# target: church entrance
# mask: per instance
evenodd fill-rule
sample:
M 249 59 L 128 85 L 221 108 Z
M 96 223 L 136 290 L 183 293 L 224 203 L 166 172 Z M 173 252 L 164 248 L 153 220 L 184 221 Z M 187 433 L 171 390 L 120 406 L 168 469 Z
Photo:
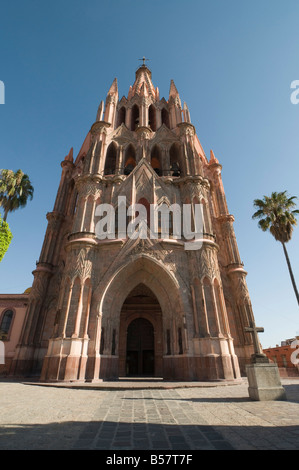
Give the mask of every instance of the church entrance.
M 141 376 L 162 377 L 163 336 L 162 313 L 160 305 L 156 297 L 150 289 L 143 284 L 139 284 L 130 293 L 126 299 L 121 310 L 120 319 L 119 354 L 119 376 L 136 377 Z
M 133 320 L 128 327 L 127 334 L 127 343 L 126 366 L 126 376 L 154 376 L 154 328 L 150 321 L 149 321 L 144 318 L 138 318 Z

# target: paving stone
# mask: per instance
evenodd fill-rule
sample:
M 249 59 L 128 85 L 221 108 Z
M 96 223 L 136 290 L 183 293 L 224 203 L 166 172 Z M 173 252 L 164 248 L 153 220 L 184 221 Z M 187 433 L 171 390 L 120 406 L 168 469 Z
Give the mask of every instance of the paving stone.
M 246 380 L 242 385 L 198 387 L 193 386 L 154 390 L 114 389 L 108 391 L 104 389 L 90 389 L 86 386 L 78 389 L 55 386 L 44 386 L 0 380 L 0 449 L 51 449 L 89 449 L 120 450 L 142 449 L 173 450 L 207 449 L 226 450 L 266 449 L 299 450 L 299 379 L 281 379 L 287 394 L 288 401 L 282 402 L 254 402 L 249 399 Z

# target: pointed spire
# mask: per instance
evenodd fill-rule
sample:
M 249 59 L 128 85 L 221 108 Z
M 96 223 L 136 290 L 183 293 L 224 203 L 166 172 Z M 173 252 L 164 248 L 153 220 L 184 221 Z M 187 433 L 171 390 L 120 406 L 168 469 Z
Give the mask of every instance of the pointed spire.
M 143 82 L 141 87 L 140 90 L 140 94 L 141 96 L 148 97 L 148 92 L 147 87 L 145 83 L 146 82 Z
M 128 98 L 126 99 L 130 100 L 131 99 L 133 95 L 132 87 L 131 85 L 129 89 Z
M 219 160 L 215 157 L 213 150 L 210 150 L 210 159 L 209 164 L 219 164 Z
M 72 147 L 69 152 L 69 154 L 65 157 L 65 161 L 69 161 L 73 162 L 73 147 Z
M 108 92 L 106 99 L 106 104 L 105 108 L 104 121 L 109 122 L 107 123 L 113 124 L 115 119 L 115 112 L 118 99 L 118 92 L 117 79 L 115 78 Z
M 183 109 L 184 121 L 188 123 L 191 123 L 191 119 L 189 110 L 187 105 L 184 101 Z
M 118 96 L 118 89 L 117 78 L 115 78 L 108 92 L 108 96 L 109 95 L 117 94 Z
M 146 87 L 147 91 L 147 96 L 151 95 L 155 98 L 156 94 L 154 86 L 152 82 L 151 75 L 151 71 L 144 65 L 142 65 L 136 72 L 136 78 L 132 88 L 132 94 L 129 93 L 128 99 L 129 99 L 136 94 L 140 94 L 142 90 L 141 89 L 145 90 L 144 89 L 144 85 Z
M 169 98 L 173 97 L 174 98 L 178 97 L 179 99 L 179 94 L 177 89 L 173 80 L 171 80 L 170 87 Z
M 98 121 L 102 121 L 104 108 L 104 101 L 102 100 L 98 108 L 96 120 L 98 123 Z

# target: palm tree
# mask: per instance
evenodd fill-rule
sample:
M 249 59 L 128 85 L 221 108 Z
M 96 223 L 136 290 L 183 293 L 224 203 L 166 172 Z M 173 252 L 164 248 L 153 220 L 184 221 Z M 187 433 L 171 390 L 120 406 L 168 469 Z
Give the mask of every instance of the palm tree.
M 4 210 L 3 220 L 6 221 L 8 213 L 16 210 L 19 208 L 25 207 L 29 198 L 32 200 L 34 191 L 34 189 L 31 183 L 27 174 L 24 174 L 22 170 L 17 170 L 15 173 L 11 170 L 1 170 L 0 175 L 0 206 L 2 206 Z
M 290 241 L 292 236 L 294 226 L 297 225 L 296 214 L 299 214 L 299 210 L 292 210 L 297 204 L 293 201 L 298 198 L 296 196 L 290 197 L 287 195 L 287 191 L 282 192 L 273 192 L 270 197 L 266 196 L 262 199 L 258 199 L 254 200 L 254 206 L 258 209 L 252 216 L 253 219 L 259 219 L 258 226 L 264 231 L 269 230 L 276 240 L 282 243 L 283 248 L 287 263 L 292 283 L 298 303 L 299 305 L 299 296 L 286 247 L 286 243 Z

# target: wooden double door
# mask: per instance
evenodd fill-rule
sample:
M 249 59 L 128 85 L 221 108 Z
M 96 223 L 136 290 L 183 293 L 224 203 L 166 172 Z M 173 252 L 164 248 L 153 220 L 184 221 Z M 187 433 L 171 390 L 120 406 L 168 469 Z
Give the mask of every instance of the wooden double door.
M 154 328 L 152 324 L 149 320 L 142 318 L 137 318 L 130 323 L 127 330 L 126 366 L 126 376 L 154 376 L 155 371 Z

